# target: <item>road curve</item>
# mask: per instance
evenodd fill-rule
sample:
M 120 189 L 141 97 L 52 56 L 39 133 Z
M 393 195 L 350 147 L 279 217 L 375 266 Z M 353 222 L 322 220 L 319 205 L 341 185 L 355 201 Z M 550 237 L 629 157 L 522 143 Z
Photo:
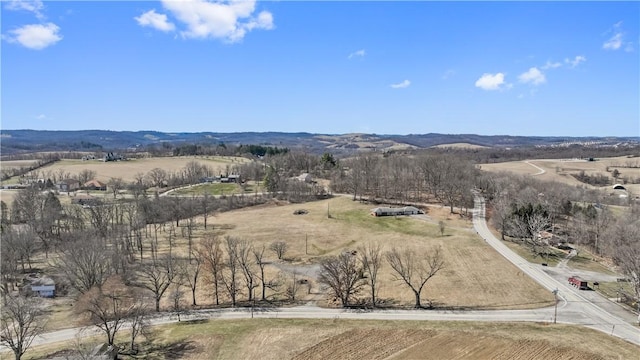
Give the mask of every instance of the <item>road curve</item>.
M 558 311 L 557 321 L 583 325 L 621 338 L 640 346 L 640 329 L 605 310 L 580 294 L 580 291 L 565 282 L 561 282 L 553 278 L 543 271 L 541 266 L 528 262 L 511 250 L 491 233 L 488 228 L 485 217 L 485 201 L 483 197 L 476 195 L 473 217 L 473 225 L 479 235 L 499 253 L 522 271 L 549 291 L 557 290 L 560 297 L 566 304 L 563 309 Z M 576 318 L 576 314 L 581 315 Z

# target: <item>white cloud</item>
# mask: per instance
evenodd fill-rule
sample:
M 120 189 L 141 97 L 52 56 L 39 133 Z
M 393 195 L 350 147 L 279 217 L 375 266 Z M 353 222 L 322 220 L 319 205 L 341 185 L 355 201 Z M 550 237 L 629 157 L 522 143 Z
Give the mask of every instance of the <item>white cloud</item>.
M 622 28 L 622 21 L 619 21 L 610 29 L 605 33 L 613 33 L 609 39 L 603 43 L 602 48 L 606 50 L 613 50 L 613 51 L 621 49 L 625 44 L 624 50 L 628 52 L 633 51 L 633 46 L 631 42 L 624 42 L 624 36 L 625 34 Z
M 578 55 L 572 60 L 568 58 L 565 59 L 565 63 L 569 64 L 572 68 L 577 67 L 580 63 L 585 62 L 586 62 L 587 58 L 581 55 Z
M 405 80 L 403 81 L 395 84 L 391 84 L 390 87 L 394 89 L 406 88 L 410 86 L 411 82 L 409 80 Z
M 34 13 L 34 14 L 38 19 L 43 20 L 45 17 L 42 12 L 44 6 L 42 0 L 10 0 L 6 2 L 5 9 L 9 10 L 13 10 L 17 11 L 22 10 Z
M 504 80 L 505 76 L 503 73 L 489 74 L 491 73 L 485 73 L 476 81 L 475 86 L 480 88 L 484 90 L 497 90 L 501 89 L 501 86 L 506 84 Z
M 9 31 L 10 35 L 4 37 L 9 43 L 18 43 L 21 45 L 30 49 L 39 50 L 43 49 L 60 41 L 62 37 L 59 33 L 60 28 L 56 25 L 52 23 L 45 24 L 34 24 L 28 25 Z
M 562 63 L 560 62 L 553 62 L 547 61 L 545 65 L 540 68 L 544 70 L 558 68 L 562 66 Z
M 210 1 L 202 0 L 183 1 L 167 0 L 162 0 L 163 6 L 168 11 L 186 26 L 186 30 L 182 31 L 181 35 L 186 38 L 198 38 L 205 39 L 209 38 L 220 39 L 230 42 L 236 42 L 242 40 L 247 33 L 255 29 L 269 30 L 274 28 L 272 14 L 267 11 L 262 11 L 256 16 L 252 16 L 255 10 L 255 0 Z
M 455 75 L 456 73 L 456 71 L 451 69 L 449 69 L 442 75 L 442 79 L 445 80 L 446 80 Z
M 47 118 L 48 117 L 44 114 L 40 114 L 36 116 L 36 119 L 41 120 L 43 120 Z
M 602 47 L 606 50 L 618 50 L 622 45 L 622 41 L 623 35 L 621 32 L 617 32 L 619 33 L 614 34 L 611 38 L 604 43 Z
M 151 10 L 144 13 L 138 17 L 134 17 L 140 26 L 146 26 L 154 28 L 161 31 L 168 32 L 175 30 L 175 25 L 167 20 L 167 15 L 163 14 L 156 13 L 154 8 Z
M 366 54 L 365 50 L 363 49 L 359 50 L 358 50 L 350 54 L 349 53 L 348 59 L 351 59 L 357 57 L 364 57 Z
M 525 83 L 531 83 L 534 85 L 538 85 L 546 82 L 546 78 L 544 74 L 537 68 L 536 67 L 532 67 L 526 72 L 521 74 L 518 78 L 520 82 Z

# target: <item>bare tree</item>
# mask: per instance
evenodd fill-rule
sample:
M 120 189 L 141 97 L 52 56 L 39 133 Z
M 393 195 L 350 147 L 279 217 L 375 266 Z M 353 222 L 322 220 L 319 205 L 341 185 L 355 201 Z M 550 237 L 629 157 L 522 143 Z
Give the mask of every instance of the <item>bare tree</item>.
M 236 306 L 237 296 L 239 292 L 237 279 L 239 267 L 238 256 L 238 239 L 227 235 L 225 238 L 226 258 L 224 258 L 222 275 L 220 279 L 227 291 L 231 300 L 231 304 L 234 308 Z
M 288 248 L 288 244 L 286 242 L 282 241 L 278 241 L 270 244 L 269 249 L 274 252 L 279 260 L 282 260 L 284 257 Z
M 300 287 L 300 284 L 297 271 L 294 271 L 292 274 L 288 275 L 284 281 L 285 285 L 285 295 L 289 301 L 296 301 L 296 297 Z
M 149 180 L 149 183 L 153 186 L 158 188 L 163 187 L 164 184 L 167 178 L 167 173 L 164 169 L 158 168 L 154 168 L 148 172 L 146 176 Z
M 372 307 L 376 308 L 378 289 L 378 274 L 382 264 L 382 250 L 380 244 L 369 243 L 369 244 L 362 246 L 358 248 L 358 254 L 364 275 L 366 279 L 365 280 L 370 290 Z
M 192 258 L 193 260 L 186 264 L 185 269 L 185 280 L 188 285 L 191 291 L 192 297 L 192 306 L 197 306 L 196 299 L 196 293 L 200 272 L 202 268 L 202 257 L 195 254 Z
M 395 273 L 395 279 L 403 281 L 414 293 L 415 297 L 415 308 L 421 308 L 421 293 L 426 283 L 442 269 L 444 268 L 444 261 L 442 257 L 441 249 L 439 247 L 427 252 L 423 254 L 417 254 L 413 251 L 408 249 L 401 251 L 395 248 L 386 253 L 387 260 Z
M 611 234 L 612 240 L 611 246 L 614 260 L 620 267 L 623 272 L 631 281 L 636 297 L 640 300 L 640 222 L 637 218 L 637 214 L 629 214 L 627 218 L 623 218 L 619 220 Z M 640 302 L 638 300 L 638 310 L 640 310 Z
M 257 275 L 261 282 L 261 289 L 262 287 L 261 296 L 261 301 L 266 301 L 266 290 L 268 283 L 265 276 L 265 265 L 267 264 L 264 260 L 264 253 L 266 248 L 263 244 L 261 248 L 253 248 L 252 251 L 254 256 L 255 262 L 259 268 L 259 272 Z
M 245 280 L 245 284 L 247 291 L 248 301 L 253 301 L 253 289 L 258 286 L 255 283 L 255 274 L 254 263 L 252 258 L 253 248 L 246 240 L 239 240 L 236 253 L 238 264 Z
M 96 176 L 96 171 L 89 169 L 82 169 L 78 174 L 78 181 L 79 181 L 81 186 L 82 186 L 87 182 L 95 178 Z
M 143 264 L 138 271 L 138 277 L 139 279 L 138 286 L 146 289 L 152 292 L 155 302 L 155 311 L 160 312 L 160 302 L 162 297 L 173 281 L 177 273 L 175 267 L 175 260 L 170 257 L 164 257 L 153 263 Z
M 197 255 L 207 271 L 214 290 L 215 305 L 219 305 L 219 301 L 220 287 L 224 265 L 223 258 L 223 252 L 220 239 L 213 235 L 209 235 L 203 239 L 199 245 L 197 251 Z
M 116 178 L 112 178 L 108 181 L 107 185 L 110 191 L 112 192 L 114 199 L 116 198 L 119 192 L 119 191 L 123 189 L 125 184 L 122 178 L 118 177 L 114 177 Z
M 15 297 L 8 296 L 4 305 L 0 311 L 0 343 L 1 343 L 12 350 L 16 360 L 20 360 L 23 355 L 30 347 L 35 338 L 44 331 L 43 312 L 39 302 L 36 298 L 27 298 L 20 296 Z
M 113 272 L 112 259 L 110 251 L 104 243 L 91 233 L 79 232 L 75 232 L 60 248 L 60 256 L 53 265 L 69 280 L 71 286 L 81 293 L 85 293 L 94 286 L 101 286 Z
M 142 299 L 138 298 L 135 302 L 131 309 L 129 318 L 131 330 L 130 333 L 130 348 L 133 353 L 137 353 L 137 347 L 135 343 L 139 335 L 141 335 L 148 339 L 149 339 L 151 332 L 151 326 L 150 322 L 148 318 L 149 313 L 148 309 L 146 305 Z
M 349 252 L 344 252 L 339 255 L 322 259 L 320 263 L 321 268 L 318 281 L 330 287 L 335 297 L 340 299 L 343 307 L 349 306 L 351 298 L 359 291 L 364 284 L 362 277 L 362 270 L 358 265 L 356 257 Z
M 77 311 L 83 314 L 87 315 L 89 323 L 97 327 L 105 333 L 109 345 L 113 345 L 116 335 L 131 314 L 131 309 L 135 297 L 132 292 L 132 289 L 125 285 L 120 276 L 112 276 L 104 283 L 102 287 L 94 287 L 80 298 L 76 307 Z

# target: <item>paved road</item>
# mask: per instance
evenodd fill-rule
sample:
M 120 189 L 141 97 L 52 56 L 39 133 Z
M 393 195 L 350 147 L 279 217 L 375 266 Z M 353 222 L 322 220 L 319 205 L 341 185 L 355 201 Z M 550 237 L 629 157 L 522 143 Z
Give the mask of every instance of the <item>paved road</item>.
M 238 309 L 213 309 L 197 311 L 181 315 L 181 320 L 216 319 L 277 318 L 366 319 L 420 321 L 431 320 L 454 321 L 526 322 L 554 322 L 555 307 L 524 310 L 447 311 L 437 310 L 380 310 L 370 311 L 321 308 L 310 304 L 287 308 L 256 308 L 254 312 L 250 308 Z M 555 279 L 543 271 L 539 265 L 531 264 L 513 252 L 490 232 L 485 221 L 485 204 L 483 198 L 477 196 L 473 224 L 477 232 L 497 251 L 549 291 L 558 290 L 559 300 L 556 319 L 558 323 L 578 324 L 616 336 L 640 346 L 640 329 L 630 323 L 631 315 L 626 321 L 604 309 L 602 304 L 616 305 L 605 300 L 601 302 L 586 297 L 567 283 Z M 33 341 L 34 346 L 76 339 L 74 338 L 101 334 L 94 328 L 84 329 L 72 328 L 43 334 Z M 177 315 L 164 313 L 150 320 L 153 325 L 158 325 L 177 322 Z M 6 350 L 0 347 L 0 351 Z
M 473 222 L 474 227 L 480 236 L 499 253 L 550 292 L 556 290 L 563 303 L 562 309 L 558 310 L 558 321 L 563 322 L 583 325 L 621 338 L 640 346 L 640 329 L 629 322 L 630 316 L 627 321 L 605 309 L 601 302 L 609 302 L 597 294 L 589 291 L 589 296 L 584 295 L 584 291 L 578 290 L 564 281 L 560 281 L 547 274 L 540 265 L 529 263 L 512 251 L 489 231 L 485 218 L 485 203 L 482 197 L 477 196 Z

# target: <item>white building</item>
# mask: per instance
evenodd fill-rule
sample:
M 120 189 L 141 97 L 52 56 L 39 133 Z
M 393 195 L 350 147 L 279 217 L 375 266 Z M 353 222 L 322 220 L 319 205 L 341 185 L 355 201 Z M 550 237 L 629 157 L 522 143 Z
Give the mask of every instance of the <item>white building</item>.
M 45 297 L 50 298 L 55 296 L 55 283 L 51 278 L 42 277 L 44 278 L 39 278 L 35 280 L 31 283 L 31 289 L 33 293 L 40 297 Z

